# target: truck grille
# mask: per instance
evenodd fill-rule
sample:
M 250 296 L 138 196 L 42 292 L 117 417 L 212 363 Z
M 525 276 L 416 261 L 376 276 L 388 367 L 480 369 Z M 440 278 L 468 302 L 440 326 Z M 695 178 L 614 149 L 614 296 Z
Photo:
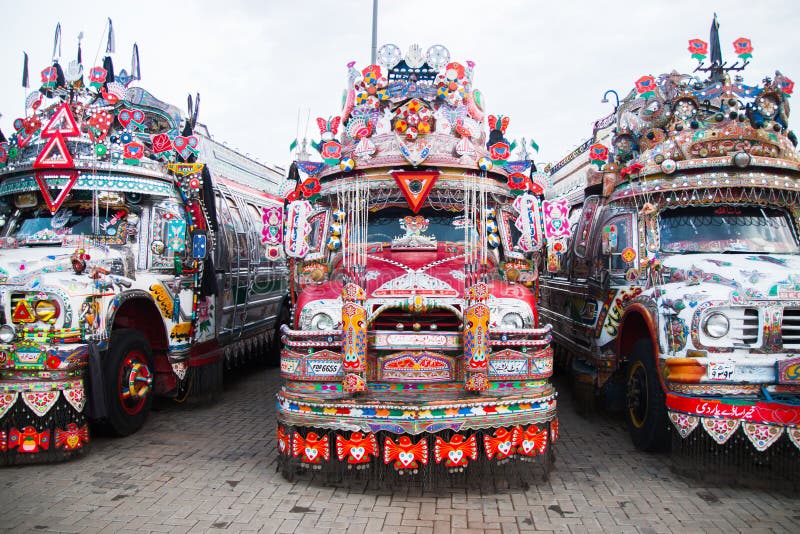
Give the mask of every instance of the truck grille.
M 743 309 L 735 310 L 735 312 L 731 317 L 731 336 L 735 342 L 753 346 L 757 345 L 759 334 L 759 314 L 757 308 L 745 308 Z
M 398 325 L 403 324 L 402 330 L 406 331 L 415 330 L 414 325 L 419 324 L 419 330 L 424 331 L 429 331 L 433 330 L 451 332 L 461 331 L 461 322 L 457 316 L 446 310 L 433 310 L 423 314 L 417 315 L 396 308 L 386 310 L 373 320 L 371 328 L 375 330 L 401 330 Z
M 783 310 L 783 317 L 781 325 L 781 332 L 783 348 L 786 349 L 800 349 L 800 309 L 787 309 L 789 308 Z

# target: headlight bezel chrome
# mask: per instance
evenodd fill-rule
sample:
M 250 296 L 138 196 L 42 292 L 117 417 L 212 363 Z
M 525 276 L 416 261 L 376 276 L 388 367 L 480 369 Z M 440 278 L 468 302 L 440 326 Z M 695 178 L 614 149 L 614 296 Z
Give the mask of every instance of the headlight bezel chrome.
M 325 312 L 317 312 L 311 317 L 310 324 L 311 330 L 326 331 L 330 331 L 334 329 L 335 322 L 332 316 Z M 325 321 L 322 325 L 319 323 Z
M 725 337 L 730 332 L 731 322 L 727 315 L 720 311 L 714 311 L 704 316 L 701 326 L 703 333 L 712 339 L 719 340 Z
M 13 342 L 16 336 L 16 331 L 12 324 L 4 324 L 0 326 L 0 343 L 4 343 L 7 344 Z

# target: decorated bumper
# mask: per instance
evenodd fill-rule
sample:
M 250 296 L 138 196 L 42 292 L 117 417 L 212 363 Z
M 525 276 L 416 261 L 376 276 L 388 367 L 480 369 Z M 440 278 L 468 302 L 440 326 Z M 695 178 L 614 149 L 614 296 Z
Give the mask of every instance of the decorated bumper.
M 89 441 L 89 429 L 84 411 L 86 400 L 84 383 L 85 371 L 88 364 L 88 345 L 74 342 L 81 339 L 80 331 L 65 329 L 54 329 L 44 333 L 20 331 L 15 342 L 0 345 L 0 465 L 48 461 L 68 457 L 82 452 Z

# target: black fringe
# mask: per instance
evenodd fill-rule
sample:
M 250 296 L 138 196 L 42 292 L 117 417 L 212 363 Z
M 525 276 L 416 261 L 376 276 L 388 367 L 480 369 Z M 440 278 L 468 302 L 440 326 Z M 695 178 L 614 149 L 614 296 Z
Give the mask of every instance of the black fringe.
M 468 487 L 495 491 L 507 489 L 528 489 L 531 483 L 543 483 L 547 481 L 555 460 L 552 441 L 548 440 L 548 445 L 544 455 L 529 458 L 516 455 L 500 461 L 488 459 L 485 453 L 483 436 L 492 434 L 496 429 L 486 429 L 460 433 L 475 434 L 478 442 L 478 459 L 470 462 L 463 470 L 455 471 L 447 467 L 444 462 L 437 464 L 434 455 L 434 447 L 436 436 L 448 442 L 456 432 L 449 430 L 412 436 L 412 441 L 416 443 L 420 439 L 426 439 L 428 447 L 428 464 L 419 466 L 415 473 L 405 470 L 402 474 L 394 468 L 393 462 L 385 465 L 382 454 L 384 441 L 388 437 L 397 442 L 399 435 L 383 431 L 375 432 L 378 444 L 378 454 L 369 462 L 356 467 L 338 459 L 336 452 L 336 435 L 343 435 L 349 439 L 352 433 L 308 427 L 290 427 L 284 425 L 285 432 L 292 437 L 298 431 L 304 438 L 310 432 L 314 432 L 321 438 L 327 435 L 330 448 L 330 459 L 317 466 L 303 463 L 289 451 L 284 455 L 279 453 L 276 468 L 286 480 L 291 482 L 299 478 L 307 479 L 314 483 L 352 488 L 391 489 L 398 486 L 417 487 L 427 490 Z M 550 436 L 550 424 L 546 423 L 547 431 Z
M 56 429 L 64 431 L 69 423 L 75 423 L 79 428 L 84 426 L 87 421 L 85 414 L 77 411 L 61 394 L 55 404 L 44 416 L 40 417 L 29 408 L 19 396 L 14 405 L 0 420 L 0 431 L 6 432 L 6 439 L 10 438 L 10 432 L 13 427 L 21 432 L 26 427 L 33 427 L 37 432 L 50 431 L 49 448 L 35 453 L 19 452 L 19 447 L 0 452 L 0 465 L 15 465 L 61 461 L 83 455 L 91 442 L 83 443 L 82 447 L 74 450 L 66 450 L 58 448 L 55 437 Z
M 724 445 L 718 445 L 705 431 L 702 427 L 698 426 L 687 438 L 682 439 L 676 430 L 672 427 L 672 469 L 682 475 L 709 483 L 728 484 L 763 487 L 786 490 L 794 492 L 800 491 L 800 452 L 785 433 L 763 453 L 756 450 L 741 428 L 737 430 Z

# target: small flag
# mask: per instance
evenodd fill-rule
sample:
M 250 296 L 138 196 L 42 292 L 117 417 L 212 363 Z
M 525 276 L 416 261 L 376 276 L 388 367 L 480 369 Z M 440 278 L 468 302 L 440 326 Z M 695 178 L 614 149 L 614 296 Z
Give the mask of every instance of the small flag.
M 108 17 L 108 36 L 106 48 L 106 52 L 107 54 L 115 52 L 115 37 L 113 27 L 112 19 Z
M 531 148 L 537 152 L 538 152 L 540 147 L 539 146 L 535 141 L 536 140 L 531 140 Z
M 298 146 L 298 141 L 299 140 L 295 139 L 290 143 L 289 148 L 290 152 L 295 150 L 294 149 Z
M 22 75 L 22 85 L 25 89 L 30 87 L 29 81 L 28 60 L 28 53 L 24 52 L 23 74 Z
M 134 80 L 141 80 L 139 52 L 138 43 L 134 43 L 133 47 L 131 63 L 131 78 Z

